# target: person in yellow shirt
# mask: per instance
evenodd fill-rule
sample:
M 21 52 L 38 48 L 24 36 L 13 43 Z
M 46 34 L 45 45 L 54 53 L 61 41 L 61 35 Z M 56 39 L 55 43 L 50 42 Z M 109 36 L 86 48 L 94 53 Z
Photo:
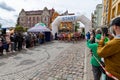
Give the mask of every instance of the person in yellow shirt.
M 99 56 L 104 58 L 105 63 L 105 67 L 106 71 L 107 71 L 113 75 L 115 77 L 119 79 L 117 80 L 120 80 L 120 17 L 115 18 L 112 22 L 111 26 L 113 27 L 111 27 L 113 30 L 114 35 L 115 33 L 115 37 L 111 40 L 105 44 L 104 41 L 104 40 L 106 36 L 102 36 L 102 39 L 100 40 L 97 52 Z M 106 80 L 114 80 L 114 79 L 107 75 L 107 76 Z M 111 36 L 109 33 L 109 38 Z

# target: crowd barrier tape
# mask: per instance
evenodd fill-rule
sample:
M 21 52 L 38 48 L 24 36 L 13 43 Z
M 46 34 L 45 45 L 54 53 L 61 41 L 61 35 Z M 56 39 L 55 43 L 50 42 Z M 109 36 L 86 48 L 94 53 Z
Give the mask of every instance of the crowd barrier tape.
M 105 71 L 106 75 L 107 75 L 111 78 L 115 80 L 120 80 L 107 71 L 106 70 L 99 60 L 93 55 L 93 56 L 103 69 Z

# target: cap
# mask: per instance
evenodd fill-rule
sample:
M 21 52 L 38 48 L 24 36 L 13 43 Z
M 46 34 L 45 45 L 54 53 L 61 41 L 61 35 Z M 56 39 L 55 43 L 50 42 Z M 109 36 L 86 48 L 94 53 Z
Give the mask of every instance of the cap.
M 120 26 L 120 17 L 115 18 L 112 22 L 111 25 L 111 26 L 116 25 L 116 26 Z

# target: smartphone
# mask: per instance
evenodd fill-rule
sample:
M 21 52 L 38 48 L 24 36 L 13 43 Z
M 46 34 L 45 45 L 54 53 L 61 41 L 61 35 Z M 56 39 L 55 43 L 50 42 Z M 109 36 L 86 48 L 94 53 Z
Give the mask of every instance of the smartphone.
M 103 35 L 108 36 L 108 29 L 109 28 L 105 27 L 101 29 L 103 30 L 102 31 Z

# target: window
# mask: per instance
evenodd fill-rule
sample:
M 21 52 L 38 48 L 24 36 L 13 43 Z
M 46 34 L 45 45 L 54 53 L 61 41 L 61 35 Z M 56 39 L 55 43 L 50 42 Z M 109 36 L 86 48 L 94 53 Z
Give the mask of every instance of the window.
M 48 18 L 49 17 L 45 16 L 43 17 L 43 21 L 48 22 Z
M 20 21 L 23 21 L 23 18 L 21 18 Z
M 114 18 L 116 14 L 116 8 L 115 6 L 112 10 L 112 18 Z
M 115 0 L 112 0 L 113 3 Z
M 46 16 L 44 19 L 46 20 L 43 21 L 47 21 L 47 20 Z
M 39 17 L 37 17 L 37 22 L 39 22 Z
M 117 15 L 120 15 L 120 2 L 118 5 L 118 9 L 117 12 L 118 10 Z
M 29 21 L 31 21 L 31 17 L 29 17 Z
M 33 17 L 33 21 L 35 21 L 35 17 Z

